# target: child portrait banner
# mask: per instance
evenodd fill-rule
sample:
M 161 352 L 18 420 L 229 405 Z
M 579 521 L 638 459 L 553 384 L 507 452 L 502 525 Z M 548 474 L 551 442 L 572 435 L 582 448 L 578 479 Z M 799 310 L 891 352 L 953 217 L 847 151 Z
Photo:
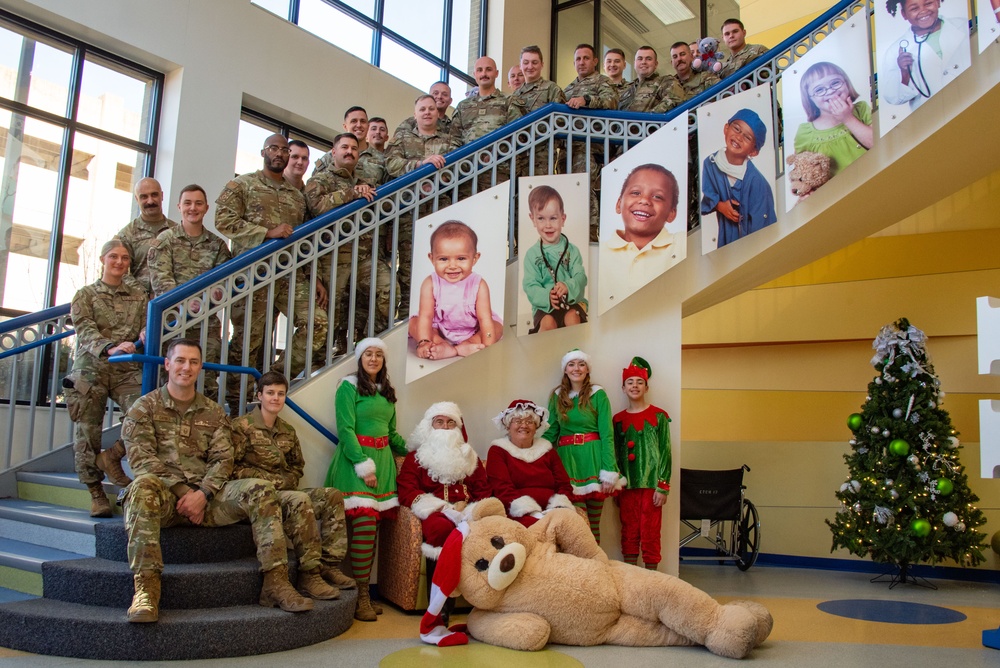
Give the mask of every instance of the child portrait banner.
M 505 182 L 418 220 L 413 230 L 413 254 L 406 364 L 406 380 L 407 384 L 499 342 L 503 336 L 509 182 Z
M 518 275 L 517 332 L 519 337 L 587 322 L 589 318 L 589 178 L 582 174 L 568 174 L 519 178 Z
M 598 270 L 598 315 L 602 314 L 683 260 L 687 255 L 688 185 L 687 116 L 682 115 L 658 130 L 645 140 L 603 168 L 601 179 L 602 201 L 601 205 Z
M 782 81 L 784 121 L 784 142 L 786 159 L 785 198 L 787 212 L 871 149 L 874 142 L 870 79 L 868 23 L 864 12 L 859 12 L 837 28 L 784 72 Z
M 884 136 L 906 118 L 913 111 L 955 79 L 971 65 L 971 52 L 968 3 L 964 0 L 881 0 L 874 3 L 878 88 L 880 136 Z
M 700 162 L 702 253 L 706 254 L 777 222 L 774 193 L 775 165 L 771 85 L 764 84 L 698 108 L 698 141 Z

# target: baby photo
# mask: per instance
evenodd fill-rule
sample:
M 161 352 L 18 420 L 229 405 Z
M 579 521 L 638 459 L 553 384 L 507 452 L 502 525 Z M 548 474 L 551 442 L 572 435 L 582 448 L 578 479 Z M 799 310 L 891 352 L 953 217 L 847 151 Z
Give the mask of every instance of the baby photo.
M 971 52 L 968 3 L 949 0 L 889 0 L 874 3 L 876 40 L 875 53 L 877 58 L 880 135 L 884 136 L 924 102 L 954 80 L 971 65 Z M 993 20 L 991 16 L 980 16 L 980 26 L 987 24 L 986 19 Z
M 410 318 L 408 326 L 407 383 L 499 342 L 503 336 L 503 316 L 506 259 L 504 252 L 494 249 L 506 249 L 506 207 L 509 184 L 503 184 L 450 207 L 445 211 L 421 218 L 414 230 L 413 282 L 410 298 Z
M 687 218 L 687 133 L 686 118 L 679 117 L 602 169 L 602 199 L 598 269 L 597 313 L 601 314 L 622 301 L 684 259 L 687 254 L 686 222 Z
M 520 178 L 520 225 L 518 242 L 521 255 L 519 267 L 518 336 L 586 323 L 589 309 L 587 295 L 589 254 L 587 209 L 589 198 L 587 182 L 575 174 L 550 176 Z
M 787 212 L 868 151 L 874 145 L 868 48 L 868 23 L 863 14 L 857 14 L 835 30 L 783 74 L 784 143 L 786 156 L 785 187 Z
M 703 253 L 709 252 L 763 229 L 777 221 L 773 186 L 775 179 L 774 148 L 770 85 L 765 84 L 698 109 L 699 135 L 699 154 L 702 158 L 701 189 L 702 241 Z

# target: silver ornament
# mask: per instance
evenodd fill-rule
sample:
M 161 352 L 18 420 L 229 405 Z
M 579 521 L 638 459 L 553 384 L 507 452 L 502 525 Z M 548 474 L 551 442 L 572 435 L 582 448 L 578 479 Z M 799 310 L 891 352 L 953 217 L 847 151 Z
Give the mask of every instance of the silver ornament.
M 903 412 L 901 408 L 897 408 L 892 411 L 892 413 L 893 417 L 897 419 L 901 418 L 903 416 Z
M 881 434 L 884 438 L 888 438 L 890 436 L 890 432 L 888 429 L 884 429 Z
M 886 479 L 885 481 L 885 485 L 888 487 L 892 487 L 894 483 L 895 482 L 891 479 Z
M 878 434 L 880 431 L 879 427 L 875 426 L 871 427 L 871 433 L 874 434 Z
M 936 407 L 936 405 L 934 401 L 929 401 L 928 404 L 929 408 L 931 408 L 932 409 Z
M 881 377 L 877 377 L 876 379 L 875 377 L 875 382 L 877 385 L 881 385 L 882 384 L 882 380 Z
M 858 444 L 857 443 L 856 439 L 852 439 L 854 438 L 850 439 L 849 444 L 853 446 L 854 445 Z
M 895 489 L 891 489 L 893 490 L 890 490 L 890 497 L 894 500 L 898 499 L 899 498 L 899 494 Z
M 860 513 L 862 510 L 862 505 L 858 502 L 853 505 L 852 508 L 856 513 Z M 963 527 L 964 529 L 964 524 Z
M 955 530 L 959 532 L 963 532 L 966 530 L 966 526 L 964 522 L 959 522 L 959 523 L 955 525 Z

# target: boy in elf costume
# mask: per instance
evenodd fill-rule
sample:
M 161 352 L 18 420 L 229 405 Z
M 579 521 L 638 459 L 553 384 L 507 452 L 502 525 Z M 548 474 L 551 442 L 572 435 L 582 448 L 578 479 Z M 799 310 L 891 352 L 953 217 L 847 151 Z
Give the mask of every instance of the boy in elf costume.
M 661 559 L 661 547 L 660 543 L 662 510 L 669 494 L 671 470 L 670 419 L 666 411 L 647 402 L 648 381 L 652 374 L 649 364 L 642 357 L 634 357 L 622 374 L 623 390 L 629 402 L 629 407 L 613 416 L 615 450 L 619 470 L 628 480 L 627 488 L 618 497 L 621 525 L 621 545 L 624 562 L 637 566 L 640 546 L 644 567 L 655 571 Z

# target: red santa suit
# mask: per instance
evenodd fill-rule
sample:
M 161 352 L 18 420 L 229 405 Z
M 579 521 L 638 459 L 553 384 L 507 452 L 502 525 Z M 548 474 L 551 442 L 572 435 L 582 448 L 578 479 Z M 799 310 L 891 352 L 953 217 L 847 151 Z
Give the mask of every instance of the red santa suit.
M 449 402 L 441 402 L 430 407 L 408 442 L 409 452 L 397 477 L 397 491 L 400 504 L 408 507 L 421 520 L 424 540 L 421 551 L 429 559 L 437 559 L 446 540 L 458 523 L 467 517 L 472 503 L 490 497 L 492 493 L 484 467 L 473 449 L 465 440 L 460 429 L 433 429 L 430 425 L 433 418 L 440 415 L 452 417 L 461 425 L 461 415 L 456 405 Z

